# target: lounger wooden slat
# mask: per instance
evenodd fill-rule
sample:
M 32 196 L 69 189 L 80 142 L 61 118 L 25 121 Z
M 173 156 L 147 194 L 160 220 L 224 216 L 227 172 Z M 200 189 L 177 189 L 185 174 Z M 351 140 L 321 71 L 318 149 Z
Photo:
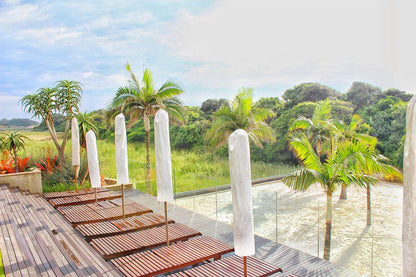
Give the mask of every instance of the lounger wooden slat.
M 137 231 L 144 230 L 150 228 L 157 227 L 161 226 L 165 224 L 165 219 L 162 215 L 155 213 L 147 213 L 138 216 L 134 216 L 123 219 L 114 220 L 94 223 L 85 224 L 79 225 L 75 227 L 85 238 L 87 241 L 91 241 L 91 239 L 110 236 L 122 234 Z M 168 219 L 168 224 L 175 222 L 172 220 Z
M 105 221 L 118 219 L 122 218 L 122 212 L 121 207 L 111 202 L 113 200 L 109 200 L 90 204 L 67 206 L 60 207 L 56 209 L 64 216 L 67 221 L 71 223 L 74 227 L 81 224 L 100 222 Z M 136 203 L 131 201 L 126 201 L 125 210 L 125 217 L 134 216 L 152 212 L 153 211 Z
M 75 196 L 83 195 L 88 194 L 95 194 L 95 189 L 89 188 L 87 189 L 82 189 L 77 191 L 73 190 L 69 191 L 56 192 L 44 193 L 43 196 L 48 200 L 54 198 L 68 197 Z M 109 189 L 105 188 L 98 188 L 97 191 L 99 193 L 107 191 L 109 191 Z
M 182 272 L 173 274 L 168 276 L 173 276 L 177 277 L 181 276 L 194 277 L 223 276 L 234 277 L 239 277 L 244 275 L 244 271 L 243 258 L 238 256 L 231 256 L 223 259 L 189 269 Z M 254 277 L 259 277 L 268 276 L 278 272 L 282 272 L 282 269 L 274 265 L 258 259 L 253 257 L 247 257 L 247 276 Z
M 166 244 L 166 231 L 165 226 L 161 226 L 140 231 L 138 231 L 120 235 L 98 238 L 91 240 L 91 244 L 104 259 L 109 259 L 138 252 L 142 250 L 149 249 L 164 245 Z M 193 237 L 202 235 L 201 233 L 191 228 L 179 223 L 169 224 L 169 241 L 172 243 L 187 240 Z
M 196 264 L 200 262 L 214 258 L 214 259 L 218 259 L 224 254 L 232 252 L 233 248 L 213 238 L 206 236 L 202 236 L 168 246 L 161 247 L 157 249 L 134 254 L 110 260 L 113 265 L 117 267 L 120 271 L 127 276 L 154 276 L 162 273 L 166 273 L 177 269 Z M 145 259 L 144 257 L 150 257 L 150 259 Z
M 81 204 L 92 203 L 96 201 L 95 194 L 83 194 L 85 195 L 71 196 L 67 197 L 53 198 L 49 200 L 49 203 L 55 208 L 63 206 L 77 205 Z M 121 194 L 118 192 L 108 191 L 104 191 L 97 194 L 97 200 L 99 201 L 116 199 L 117 198 L 121 198 Z

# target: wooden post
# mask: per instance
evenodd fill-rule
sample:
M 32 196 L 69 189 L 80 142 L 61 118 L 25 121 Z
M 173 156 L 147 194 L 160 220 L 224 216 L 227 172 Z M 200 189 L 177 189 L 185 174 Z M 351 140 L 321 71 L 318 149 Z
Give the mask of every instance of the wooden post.
M 75 167 L 75 177 L 76 191 L 78 191 L 78 178 L 80 166 L 78 165 L 73 166 Z
M 167 246 L 169 246 L 169 241 L 168 226 L 167 208 L 167 203 L 165 200 L 164 205 L 165 217 L 166 233 L 166 238 Z
M 122 217 L 124 221 L 125 219 L 125 201 L 124 188 L 124 184 L 121 184 L 122 196 Z
M 244 277 L 247 277 L 247 257 L 245 256 L 243 256 L 244 270 Z

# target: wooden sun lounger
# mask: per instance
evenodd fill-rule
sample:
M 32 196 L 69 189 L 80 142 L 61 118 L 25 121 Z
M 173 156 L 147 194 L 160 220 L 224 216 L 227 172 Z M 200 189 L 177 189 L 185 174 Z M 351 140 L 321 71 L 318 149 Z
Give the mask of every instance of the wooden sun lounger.
M 56 207 L 75 205 L 91 203 L 96 202 L 95 193 L 88 193 L 90 194 L 85 194 L 74 196 L 55 198 L 53 198 L 48 201 L 53 207 L 58 208 Z M 98 193 L 97 194 L 97 201 L 110 200 L 122 197 L 121 193 L 117 192 L 109 191 L 102 191 Z
M 87 188 L 89 189 L 81 189 L 77 191 L 73 190 L 69 191 L 56 192 L 44 193 L 43 195 L 47 200 L 55 198 L 68 197 L 81 195 L 90 194 L 95 194 L 95 189 L 91 188 Z M 105 188 L 98 188 L 97 191 L 98 193 L 106 191 L 109 191 L 109 189 Z
M 150 250 L 110 260 L 111 262 L 119 271 L 127 276 L 153 276 L 199 263 L 200 262 L 214 258 L 216 260 L 220 259 L 222 255 L 233 251 L 233 248 L 213 238 L 206 236 L 202 236 L 183 242 L 179 242 L 169 246 L 165 246 L 154 250 Z
M 120 235 L 99 238 L 91 240 L 91 246 L 105 259 L 110 259 L 135 253 L 143 250 L 150 249 L 160 246 L 166 245 L 166 231 L 165 226 L 153 228 Z M 170 243 L 187 240 L 193 237 L 202 235 L 201 233 L 191 228 L 179 223 L 169 224 L 169 239 Z
M 181 276 L 192 277 L 225 276 L 230 277 L 237 277 L 244 276 L 244 271 L 243 258 L 238 256 L 231 256 L 224 259 L 219 260 L 203 265 L 199 266 L 177 273 L 168 276 L 173 276 L 177 277 Z M 247 276 L 254 277 L 259 277 L 268 276 L 278 272 L 282 272 L 282 269 L 274 265 L 258 259 L 253 257 L 247 257 Z
M 91 239 L 110 236 L 122 234 L 137 231 L 144 230 L 150 228 L 157 227 L 161 226 L 165 224 L 165 217 L 159 214 L 155 213 L 147 213 L 138 216 L 134 216 L 123 219 L 114 220 L 101 222 L 91 223 L 79 225 L 75 227 L 85 238 L 87 241 L 91 241 Z M 168 223 L 174 223 L 173 220 L 168 219 Z
M 74 227 L 80 224 L 99 222 L 111 220 L 118 219 L 122 218 L 121 199 L 114 199 L 110 200 L 102 201 L 95 203 L 81 205 L 65 206 L 57 208 L 57 209 L 65 218 Z M 125 216 L 128 217 L 152 212 L 152 210 L 126 199 L 125 210 Z

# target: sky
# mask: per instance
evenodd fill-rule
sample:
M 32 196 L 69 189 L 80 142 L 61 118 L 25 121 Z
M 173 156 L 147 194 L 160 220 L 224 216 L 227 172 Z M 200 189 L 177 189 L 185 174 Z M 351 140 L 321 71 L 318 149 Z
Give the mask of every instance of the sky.
M 394 87 L 412 93 L 416 92 L 416 52 L 415 32 L 416 22 L 413 15 L 416 5 L 407 0 L 247 0 L 198 1 L 192 0 L 121 1 L 111 0 L 88 1 L 82 0 L 36 0 L 32 1 L 0 0 L 0 118 L 30 118 L 19 105 L 19 100 L 25 95 L 34 93 L 41 87 L 51 87 L 59 80 L 75 80 L 82 83 L 84 90 L 81 111 L 90 111 L 107 107 L 118 88 L 127 84 L 129 75 L 124 66 L 128 62 L 137 76 L 141 76 L 146 67 L 153 72 L 155 82 L 158 87 L 171 78 L 180 83 L 185 91 L 180 98 L 185 105 L 199 105 L 205 100 L 211 98 L 233 98 L 241 87 L 253 87 L 255 98 L 281 96 L 285 90 L 304 82 L 318 82 L 342 92 L 346 92 L 354 81 L 363 81 L 385 89 Z

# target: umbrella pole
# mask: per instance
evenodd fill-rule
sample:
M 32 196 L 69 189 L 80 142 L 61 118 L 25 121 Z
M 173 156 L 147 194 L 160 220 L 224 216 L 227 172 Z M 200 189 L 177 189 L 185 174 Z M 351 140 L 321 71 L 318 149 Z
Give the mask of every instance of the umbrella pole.
M 98 188 L 95 188 L 95 198 L 96 204 L 98 201 L 97 193 L 98 189 Z
M 79 165 L 76 165 L 74 166 L 75 170 L 75 179 L 76 191 L 78 191 L 78 181 L 79 169 Z
M 124 184 L 121 184 L 122 198 L 122 217 L 124 221 L 125 219 L 125 201 L 124 188 Z
M 168 226 L 167 208 L 167 203 L 165 200 L 164 205 L 165 217 L 166 233 L 166 238 L 167 246 L 169 246 L 169 241 Z
M 247 257 L 245 256 L 243 256 L 244 271 L 244 277 L 247 277 Z

